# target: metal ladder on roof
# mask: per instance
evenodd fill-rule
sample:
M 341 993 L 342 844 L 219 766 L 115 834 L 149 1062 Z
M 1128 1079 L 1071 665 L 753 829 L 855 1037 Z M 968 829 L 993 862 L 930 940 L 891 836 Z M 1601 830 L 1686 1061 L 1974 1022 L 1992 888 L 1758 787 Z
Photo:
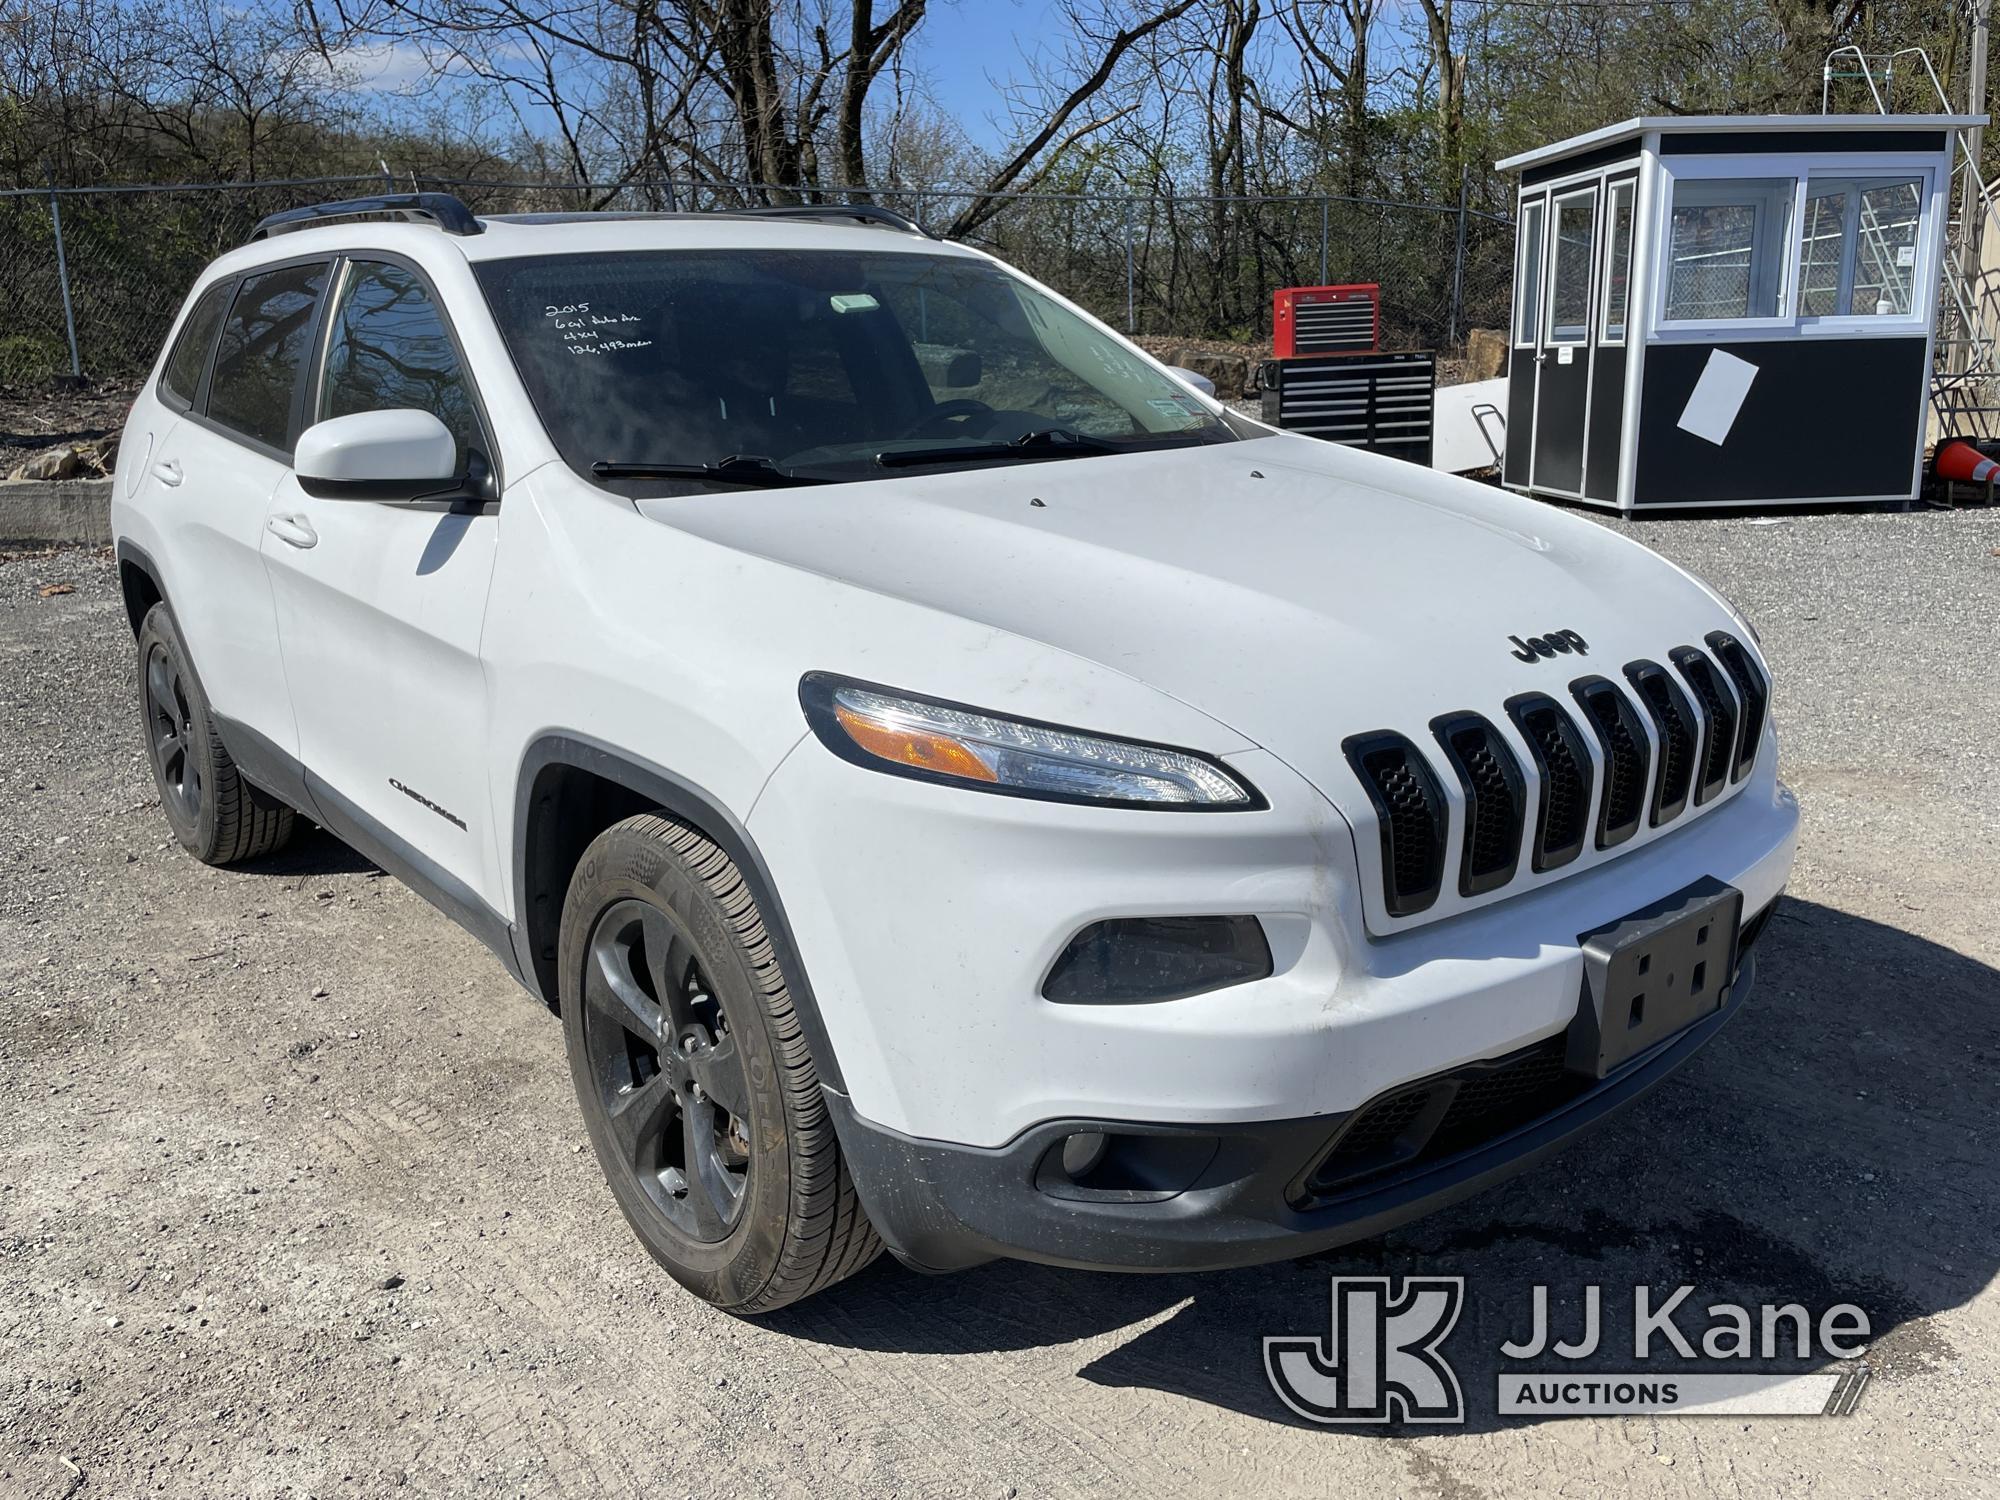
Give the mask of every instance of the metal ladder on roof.
M 1957 435 L 2000 439 L 2000 203 L 1985 181 L 1965 131 L 1957 129 L 1951 208 L 1930 384 L 1931 436 Z M 1925 49 L 1913 46 L 1875 55 L 1849 44 L 1829 51 L 1823 65 L 1822 112 L 1827 114 L 1835 82 L 1861 82 L 1877 114 L 1898 114 L 1896 87 L 1899 77 L 1924 112 L 1952 113 L 1951 102 Z

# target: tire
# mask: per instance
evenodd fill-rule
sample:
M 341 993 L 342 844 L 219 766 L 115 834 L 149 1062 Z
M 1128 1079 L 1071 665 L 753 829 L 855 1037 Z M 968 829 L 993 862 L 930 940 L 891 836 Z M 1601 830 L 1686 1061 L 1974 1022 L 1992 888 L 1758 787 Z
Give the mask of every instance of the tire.
M 769 1313 L 864 1269 L 883 1248 L 857 1197 L 820 1092 L 817 1073 L 757 904 L 734 863 L 700 831 L 666 816 L 645 814 L 615 824 L 588 846 L 569 884 L 559 936 L 560 1002 L 572 1075 L 593 1148 L 620 1208 L 647 1250 L 677 1280 L 707 1302 L 738 1315 Z
M 143 733 L 163 809 L 179 843 L 206 864 L 223 865 L 267 855 L 285 845 L 294 827 L 294 810 L 243 779 L 215 727 L 210 707 L 167 604 L 158 602 L 146 614 L 138 636 L 139 692 Z

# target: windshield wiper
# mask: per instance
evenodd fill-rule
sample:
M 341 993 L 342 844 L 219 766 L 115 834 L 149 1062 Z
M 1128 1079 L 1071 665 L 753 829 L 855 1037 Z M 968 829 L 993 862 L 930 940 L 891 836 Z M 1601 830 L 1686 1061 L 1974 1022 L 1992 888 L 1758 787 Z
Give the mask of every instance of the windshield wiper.
M 601 461 L 591 464 L 591 473 L 601 479 L 690 479 L 769 487 L 805 485 L 830 482 L 823 478 L 805 475 L 779 467 L 769 458 L 755 455 L 735 454 L 709 464 Z
M 1007 461 L 1016 459 L 1105 454 L 1131 450 L 1124 445 L 1066 428 L 1051 428 L 1032 431 L 1008 442 L 981 443 L 879 452 L 873 461 L 880 467 L 918 466 L 949 462 Z

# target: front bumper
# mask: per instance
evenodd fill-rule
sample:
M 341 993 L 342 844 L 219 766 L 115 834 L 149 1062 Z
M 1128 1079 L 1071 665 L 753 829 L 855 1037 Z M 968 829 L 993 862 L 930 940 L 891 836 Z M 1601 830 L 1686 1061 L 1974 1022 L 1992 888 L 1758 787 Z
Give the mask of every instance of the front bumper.
M 1747 912 L 1762 910 L 1785 885 L 1797 837 L 1797 805 L 1774 777 L 1775 746 L 1728 802 L 1621 856 L 1501 902 L 1389 935 L 1370 935 L 1360 909 L 1352 834 L 1324 797 L 1261 750 L 1231 759 L 1272 804 L 1266 812 L 1199 815 L 1090 808 L 988 796 L 877 774 L 835 758 L 809 737 L 771 779 L 747 822 L 783 902 L 852 1113 L 894 1136 L 999 1151 L 1052 1121 L 1101 1120 L 1254 1132 L 1282 1121 L 1335 1119 L 1408 1082 L 1509 1054 L 1569 1025 L 1585 973 L 1578 939 L 1706 876 L 1739 889 Z M 1126 1004 L 1054 1003 L 1040 993 L 1053 964 L 1077 932 L 1100 919 L 1207 914 L 1256 917 L 1270 940 L 1271 977 L 1173 1000 Z
M 1693 1057 L 1744 1004 L 1754 979 L 1754 958 L 1746 951 L 1721 1008 L 1596 1083 L 1575 1085 L 1556 1107 L 1520 1120 L 1475 1144 L 1357 1179 L 1351 1187 L 1315 1191 L 1312 1173 L 1351 1119 L 1365 1117 L 1372 1104 L 1348 1115 L 1204 1126 L 1071 1119 L 1038 1124 L 1002 1148 L 982 1149 L 903 1135 L 858 1117 L 844 1096 L 826 1091 L 842 1144 L 869 1217 L 894 1255 L 920 1270 L 953 1271 L 1003 1256 L 1086 1270 L 1189 1271 L 1220 1269 L 1300 1256 L 1371 1237 L 1451 1204 L 1530 1167 L 1638 1099 Z M 1073 1132 L 1135 1136 L 1192 1178 L 1187 1186 L 1083 1198 L 1061 1186 L 1046 1164 Z

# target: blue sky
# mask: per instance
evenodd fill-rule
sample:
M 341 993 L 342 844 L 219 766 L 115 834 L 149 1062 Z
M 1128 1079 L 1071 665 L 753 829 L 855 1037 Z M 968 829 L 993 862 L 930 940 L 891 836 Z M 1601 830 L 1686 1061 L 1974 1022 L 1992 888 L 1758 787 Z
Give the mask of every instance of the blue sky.
M 987 146 L 1000 144 L 987 118 L 996 113 L 999 102 L 995 85 L 1020 75 L 1024 67 L 1022 38 L 1028 39 L 1030 52 L 1045 13 L 1051 8 L 1046 0 L 957 0 L 930 6 L 913 45 L 912 61 L 929 79 L 939 104 L 959 119 L 974 143 Z

